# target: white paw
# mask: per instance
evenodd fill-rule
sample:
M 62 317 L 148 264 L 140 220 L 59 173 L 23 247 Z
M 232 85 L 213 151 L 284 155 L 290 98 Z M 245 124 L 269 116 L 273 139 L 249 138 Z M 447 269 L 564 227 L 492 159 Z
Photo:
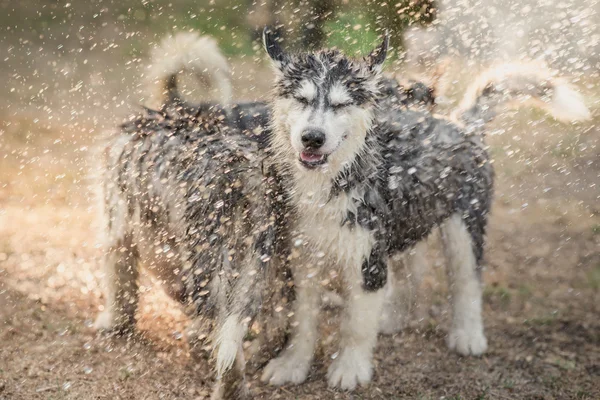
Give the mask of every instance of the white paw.
M 130 329 L 134 324 L 134 319 L 127 316 L 120 315 L 112 311 L 107 309 L 100 313 L 96 319 L 93 325 L 93 329 L 100 331 L 124 331 Z
M 371 355 L 366 352 L 355 349 L 345 348 L 329 367 L 328 372 L 328 382 L 330 387 L 336 387 L 345 390 L 353 390 L 358 384 L 363 385 L 369 382 L 372 376 L 372 370 Z
M 302 354 L 298 351 L 287 348 L 282 355 L 270 361 L 264 369 L 260 380 L 271 385 L 280 386 L 287 383 L 300 384 L 306 380 L 312 359 L 312 355 Z
M 448 344 L 449 348 L 464 356 L 473 355 L 478 356 L 484 353 L 487 348 L 487 341 L 482 328 L 476 329 L 452 329 L 448 336 Z

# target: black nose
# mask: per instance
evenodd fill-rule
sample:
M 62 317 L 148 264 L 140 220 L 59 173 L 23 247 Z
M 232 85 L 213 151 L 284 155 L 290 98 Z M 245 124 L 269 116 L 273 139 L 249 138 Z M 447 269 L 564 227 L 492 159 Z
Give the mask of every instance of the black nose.
M 316 149 L 320 148 L 325 142 L 325 133 L 317 129 L 309 129 L 304 131 L 301 137 L 302 144 L 307 148 Z

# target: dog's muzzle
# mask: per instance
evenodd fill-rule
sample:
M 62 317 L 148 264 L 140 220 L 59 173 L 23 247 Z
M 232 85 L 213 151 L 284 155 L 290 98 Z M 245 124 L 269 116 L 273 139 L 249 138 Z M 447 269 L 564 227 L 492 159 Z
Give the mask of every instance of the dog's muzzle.
M 301 140 L 304 147 L 304 150 L 300 152 L 299 160 L 306 168 L 313 168 L 325 164 L 327 161 L 327 154 L 320 153 L 319 150 L 324 144 L 326 140 L 326 136 L 323 131 L 316 129 L 308 129 L 302 133 Z

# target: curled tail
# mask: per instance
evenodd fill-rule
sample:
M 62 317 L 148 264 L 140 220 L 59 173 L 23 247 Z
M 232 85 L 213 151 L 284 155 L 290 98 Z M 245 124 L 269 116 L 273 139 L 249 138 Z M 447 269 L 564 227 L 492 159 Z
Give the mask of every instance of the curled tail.
M 590 119 L 591 115 L 584 102 L 581 94 L 563 78 L 556 77 L 552 71 L 538 65 L 511 63 L 489 69 L 477 77 L 474 83 L 469 86 L 458 108 L 452 115 L 455 119 L 465 124 L 469 128 L 475 128 L 491 121 L 503 107 L 518 107 L 524 105 L 533 105 L 544 110 L 556 119 L 563 122 L 581 121 Z
M 177 85 L 177 75 L 184 71 L 192 73 L 199 80 L 207 80 L 213 88 L 217 89 L 220 95 L 220 103 L 224 106 L 228 106 L 231 101 L 232 91 L 229 66 L 226 59 L 220 51 L 216 41 L 210 37 L 187 32 L 188 33 L 180 33 L 164 38 L 158 46 L 151 51 L 151 65 L 146 78 L 149 97 L 148 106 L 158 108 L 164 105 L 181 100 Z

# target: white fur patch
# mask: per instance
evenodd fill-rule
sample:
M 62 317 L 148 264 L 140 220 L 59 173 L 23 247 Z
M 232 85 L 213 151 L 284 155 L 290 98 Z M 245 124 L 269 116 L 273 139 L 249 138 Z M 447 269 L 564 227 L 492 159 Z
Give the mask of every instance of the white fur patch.
M 306 100 L 309 103 L 313 102 L 317 95 L 317 87 L 312 81 L 308 80 L 303 80 L 296 94 L 299 97 Z
M 467 89 L 459 106 L 452 114 L 452 119 L 460 120 L 461 115 L 469 110 L 486 97 L 483 93 L 490 86 L 505 92 L 505 97 L 488 104 L 492 107 L 505 106 L 517 107 L 527 104 L 543 109 L 559 121 L 566 122 L 584 121 L 590 119 L 591 115 L 580 93 L 567 83 L 564 78 L 556 77 L 555 72 L 540 64 L 528 63 L 507 63 L 489 69 L 480 74 Z M 542 94 L 550 87 L 553 93 L 551 99 L 547 99 Z
M 329 92 L 329 101 L 332 106 L 335 106 L 352 103 L 352 98 L 347 90 L 341 83 L 337 82 L 331 88 Z
M 554 88 L 554 93 L 552 97 L 550 112 L 556 119 L 567 122 L 570 121 L 583 121 L 591 119 L 591 114 L 589 110 L 586 106 L 582 95 L 569 85 L 560 81 Z
M 328 382 L 330 387 L 338 387 L 343 390 L 353 390 L 358 384 L 363 385 L 369 382 L 372 376 L 372 361 L 371 363 L 372 352 L 362 348 L 355 348 L 345 347 L 341 352 L 328 369 Z
M 183 32 L 165 38 L 161 41 L 160 45 L 152 50 L 151 65 L 146 76 L 146 86 L 148 90 L 149 98 L 147 105 L 151 107 L 158 107 L 163 103 L 165 94 L 165 84 L 170 75 L 179 73 L 183 71 L 188 71 L 200 78 L 204 76 L 208 78 L 211 85 L 216 90 L 220 97 L 220 104 L 229 105 L 232 94 L 232 89 L 230 81 L 230 69 L 226 58 L 221 52 L 214 38 L 207 36 L 200 36 L 196 33 Z
M 471 237 L 460 215 L 455 214 L 443 224 L 441 228 L 445 254 L 447 259 L 453 310 L 452 325 L 448 337 L 448 346 L 460 354 L 465 355 L 481 355 L 487 348 L 487 342 L 483 332 L 482 311 L 482 288 L 476 272 L 477 265 L 473 251 Z
M 246 326 L 240 321 L 240 317 L 237 315 L 232 315 L 227 318 L 221 327 L 215 341 L 214 349 L 216 353 L 216 360 L 217 376 L 220 377 L 228 370 L 232 367 L 242 343 L 243 338 L 246 332 Z

